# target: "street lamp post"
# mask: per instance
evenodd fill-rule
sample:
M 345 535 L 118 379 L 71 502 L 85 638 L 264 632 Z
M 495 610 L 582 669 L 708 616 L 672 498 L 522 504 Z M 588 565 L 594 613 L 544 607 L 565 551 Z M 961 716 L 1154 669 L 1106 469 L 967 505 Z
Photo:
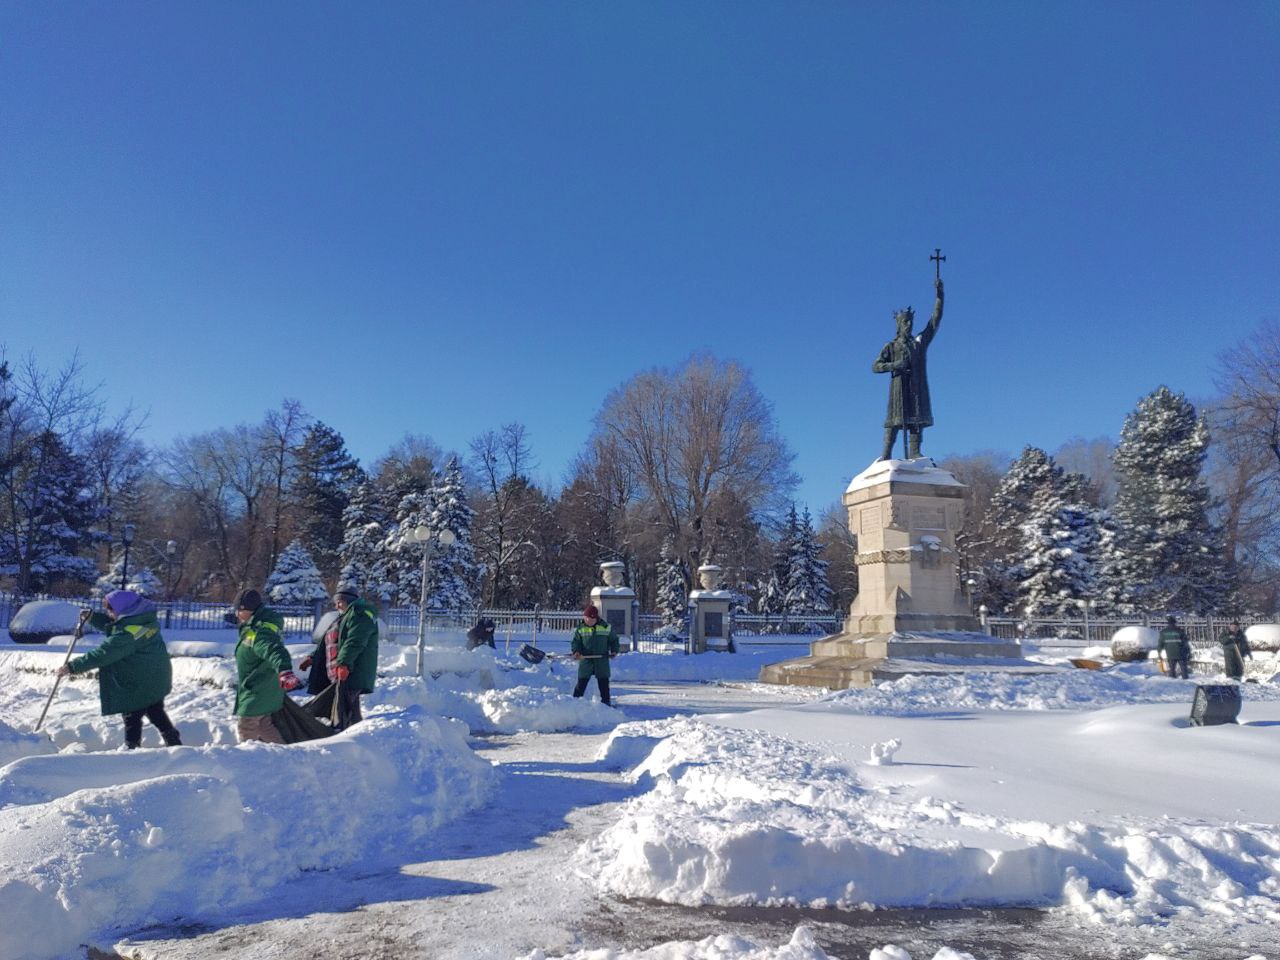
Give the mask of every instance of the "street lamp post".
M 166 599 L 171 601 L 173 597 L 173 591 L 172 566 L 176 554 L 177 546 L 176 540 L 171 539 L 166 542 Z
M 447 528 L 434 535 L 427 525 L 418 525 L 413 532 L 414 539 L 423 544 L 423 553 L 416 653 L 416 674 L 420 679 L 423 675 L 426 620 L 426 608 L 429 586 L 430 566 L 433 542 L 438 541 L 441 545 L 446 547 L 453 544 L 456 540 L 455 534 Z
M 1090 614 L 1091 610 L 1094 606 L 1094 600 L 1079 599 L 1077 603 L 1082 612 L 1084 623 L 1084 641 L 1087 646 L 1091 643 L 1090 633 Z
M 120 589 L 125 589 L 128 581 L 128 572 L 129 554 L 130 546 L 134 539 L 135 525 L 131 523 L 125 523 L 122 530 L 123 554 L 122 575 L 121 573 Z

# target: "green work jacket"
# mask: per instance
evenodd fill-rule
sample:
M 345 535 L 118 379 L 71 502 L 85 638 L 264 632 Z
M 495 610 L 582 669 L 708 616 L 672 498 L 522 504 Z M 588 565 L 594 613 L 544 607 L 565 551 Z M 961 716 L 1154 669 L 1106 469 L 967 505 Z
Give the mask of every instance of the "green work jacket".
M 1189 659 L 1190 649 L 1189 642 L 1185 633 L 1180 627 L 1166 627 L 1160 631 L 1158 641 L 1159 648 L 1169 660 Z
M 610 678 L 610 657 L 617 655 L 619 651 L 619 638 L 611 624 L 599 619 L 595 625 L 587 625 L 584 620 L 576 629 L 572 637 L 571 652 L 583 655 L 584 659 L 578 660 L 578 675 L 579 679 L 594 676 L 606 679 Z
M 247 621 L 239 625 L 239 638 L 234 652 L 238 674 L 234 713 L 238 716 L 252 717 L 271 714 L 282 707 L 285 694 L 280 685 L 279 674 L 292 669 L 291 658 L 283 642 L 283 618 L 268 606 L 259 606 Z
M 1241 658 L 1252 658 L 1251 649 L 1243 630 L 1232 630 L 1228 628 L 1222 631 L 1219 636 L 1219 641 L 1225 651 L 1233 648 Z
M 376 608 L 364 599 L 355 599 L 339 619 L 337 664 L 347 666 L 350 670 L 348 681 L 357 689 L 366 693 L 372 692 L 376 681 L 378 641 L 378 628 Z
M 113 621 L 105 613 L 95 612 L 87 622 L 108 636 L 98 648 L 70 660 L 67 665 L 73 675 L 98 669 L 101 713 L 105 715 L 129 713 L 142 710 L 163 700 L 172 689 L 172 668 L 169 655 L 161 635 L 156 612 L 152 609 Z

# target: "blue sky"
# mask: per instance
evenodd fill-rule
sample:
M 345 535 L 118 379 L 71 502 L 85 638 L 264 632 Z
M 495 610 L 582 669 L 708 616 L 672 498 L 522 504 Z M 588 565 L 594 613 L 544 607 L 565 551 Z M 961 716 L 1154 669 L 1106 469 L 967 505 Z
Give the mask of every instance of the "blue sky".
M 747 364 L 796 454 L 800 498 L 819 511 L 878 453 L 887 382 L 869 371 L 901 305 L 930 309 L 933 248 L 946 253 L 947 315 L 929 358 L 936 419 L 923 447 L 933 457 L 1115 434 L 1138 398 L 1163 382 L 1196 398 L 1212 392 L 1214 357 L 1280 311 L 1280 5 L 1273 3 L 786 3 L 645 2 L 219 3 L 4 3 L 0 16 L 0 345 L 55 367 L 78 346 L 111 405 L 147 409 L 149 442 L 251 420 L 288 395 L 340 431 L 365 462 L 411 430 L 460 451 L 480 431 L 514 419 L 527 424 L 544 479 L 558 482 L 609 389 L 636 372 L 706 350 Z

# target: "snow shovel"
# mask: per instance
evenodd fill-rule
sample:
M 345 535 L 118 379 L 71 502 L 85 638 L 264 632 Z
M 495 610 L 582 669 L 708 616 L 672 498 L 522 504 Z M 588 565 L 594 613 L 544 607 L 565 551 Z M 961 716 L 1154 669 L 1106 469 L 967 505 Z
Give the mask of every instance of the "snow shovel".
M 64 666 L 68 663 L 77 642 L 83 636 L 84 626 L 87 620 L 87 616 L 82 614 L 77 624 L 62 664 Z M 49 708 L 55 696 L 62 677 L 56 675 L 55 682 L 34 729 L 35 731 L 39 730 L 47 714 Z
M 547 655 L 546 652 L 528 644 L 523 644 L 518 653 L 520 658 L 531 664 L 535 665 L 542 662 Z

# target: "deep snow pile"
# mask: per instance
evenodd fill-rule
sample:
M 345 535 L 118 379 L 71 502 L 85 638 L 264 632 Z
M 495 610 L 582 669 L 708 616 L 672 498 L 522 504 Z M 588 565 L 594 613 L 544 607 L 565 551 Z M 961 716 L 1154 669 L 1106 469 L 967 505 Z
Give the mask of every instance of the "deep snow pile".
M 1159 704 L 1083 712 L 1001 712 L 970 716 L 868 717 L 850 695 L 818 703 L 700 721 L 683 718 L 621 726 L 613 732 L 601 760 L 646 787 L 608 830 L 579 849 L 576 868 L 605 894 L 688 904 L 789 904 L 843 908 L 1002 905 L 1062 906 L 1100 924 L 1199 923 L 1208 914 L 1236 926 L 1280 921 L 1280 826 L 1275 822 L 1280 776 L 1273 731 L 1280 719 L 1274 696 L 1256 703 L 1260 720 L 1255 726 L 1179 729 L 1175 711 Z M 876 750 L 892 735 L 902 735 L 906 762 L 876 765 Z
M 260 745 L 179 748 L 121 753 L 27 757 L 0 769 L 0 898 L 7 918 L 0 926 L 0 955 L 13 960 L 68 954 L 78 945 L 118 930 L 176 918 L 192 921 L 265 898 L 273 887 L 303 871 L 402 856 L 448 821 L 486 802 L 496 780 L 493 768 L 470 751 L 461 725 L 411 710 L 375 717 L 330 739 L 287 747 Z
M 55 752 L 56 748 L 47 736 L 37 733 L 22 732 L 0 720 L 0 768 L 20 758 Z
M 579 700 L 571 697 L 577 665 L 569 661 L 532 666 L 517 657 L 498 654 L 486 647 L 470 652 L 459 646 L 427 647 L 424 651 L 422 680 L 417 679 L 415 649 L 384 643 L 380 647 L 379 680 L 372 695 L 365 699 L 366 715 L 384 707 L 421 706 L 431 714 L 463 720 L 473 733 L 549 732 L 563 730 L 605 731 L 624 719 L 622 714 L 599 703 L 593 693 Z M 235 662 L 228 657 L 235 644 L 210 643 L 182 656 L 194 641 L 170 643 L 175 685 L 165 704 L 186 745 L 236 743 L 235 719 L 232 715 L 236 677 Z M 61 749 L 96 751 L 117 748 L 123 740 L 120 718 L 100 716 L 96 675 L 68 678 L 61 683 L 39 739 Z M 0 674 L 10 678 L 0 686 L 0 716 L 29 729 L 34 724 L 66 651 L 12 647 L 0 649 Z M 151 725 L 143 724 L 143 746 L 157 746 L 161 742 Z M 8 752 L 21 755 L 6 736 L 0 733 L 0 764 Z M 291 647 L 296 664 L 311 646 Z

